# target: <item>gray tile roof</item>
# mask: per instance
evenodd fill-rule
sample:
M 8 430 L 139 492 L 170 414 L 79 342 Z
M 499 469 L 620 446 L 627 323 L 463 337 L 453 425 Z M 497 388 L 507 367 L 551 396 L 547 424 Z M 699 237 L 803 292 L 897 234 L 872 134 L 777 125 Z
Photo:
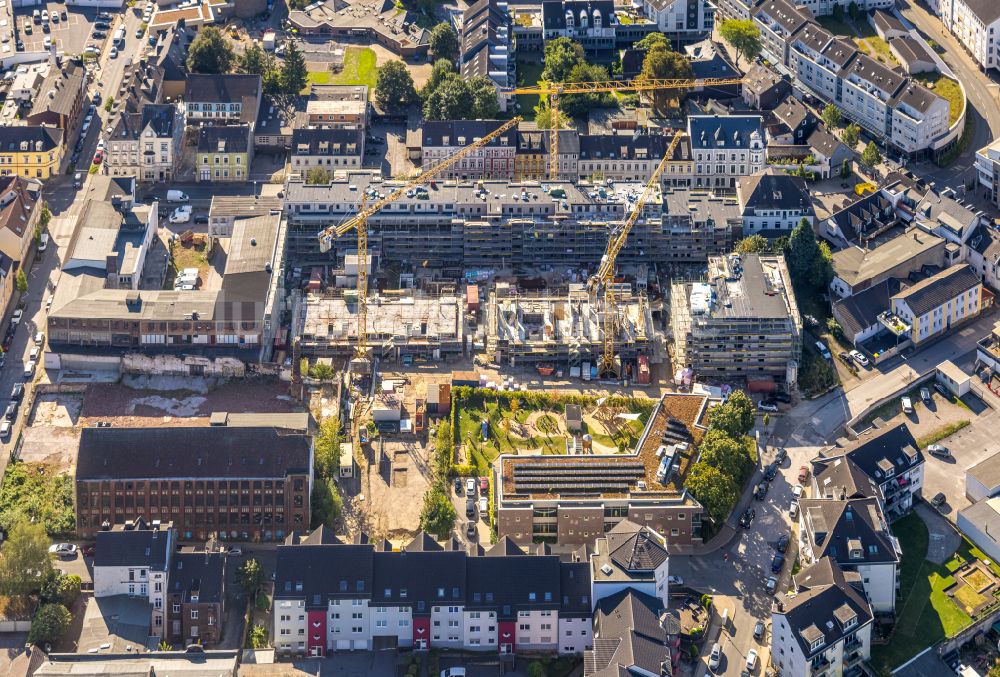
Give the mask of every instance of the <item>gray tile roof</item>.
M 242 103 L 246 97 L 255 97 L 260 93 L 262 80 L 260 75 L 244 74 L 189 74 L 186 78 L 186 82 L 184 98 L 185 102 L 212 103 Z
M 442 121 L 428 120 L 422 124 L 422 147 L 436 147 L 443 146 L 452 147 L 471 144 L 475 140 L 486 136 L 504 124 L 505 120 L 446 120 Z M 503 146 L 514 148 L 516 143 L 517 133 L 516 129 L 509 129 L 489 142 L 485 147 L 494 147 Z M 459 138 L 465 139 L 460 143 Z M 448 138 L 446 144 L 444 138 Z
M 694 115 L 688 117 L 688 127 L 690 142 L 693 149 L 708 148 L 715 150 L 722 148 L 729 149 L 741 149 L 749 148 L 752 135 L 756 133 L 763 138 L 763 128 L 762 117 L 758 115 Z
M 192 593 L 198 593 L 197 603 L 219 604 L 223 603 L 223 594 L 225 579 L 225 554 L 218 552 L 182 552 L 174 555 L 169 576 L 169 594 L 181 594 L 184 602 L 191 602 Z
M 575 26 L 579 27 L 581 24 L 579 19 L 581 11 L 586 13 L 589 27 L 594 27 L 593 17 L 595 12 L 599 13 L 602 19 L 602 26 L 610 27 L 615 19 L 613 0 L 544 0 L 542 4 L 543 24 L 545 30 L 562 30 L 566 28 L 566 12 L 573 12 Z
M 613 677 L 635 674 L 634 669 L 642 670 L 644 674 L 662 674 L 660 665 L 671 660 L 665 631 L 660 624 L 660 617 L 664 607 L 658 598 L 632 589 L 627 589 L 599 600 L 594 612 L 595 638 L 592 650 L 586 651 L 584 657 L 584 676 Z
M 890 428 L 886 428 L 869 435 L 864 435 L 846 450 L 847 459 L 856 464 L 859 469 L 881 486 L 888 478 L 879 466 L 879 462 L 887 459 L 895 468 L 893 476 L 899 475 L 924 462 L 924 458 L 917 445 L 916 441 L 905 423 Z M 835 456 L 831 452 L 830 457 Z
M 992 0 L 959 0 L 968 7 L 971 12 L 987 26 L 1000 18 L 1000 3 L 993 2 Z
M 164 571 L 172 551 L 173 544 L 168 536 L 170 532 L 166 524 L 160 524 L 155 529 L 140 518 L 133 529 L 116 528 L 109 531 L 99 531 L 96 536 L 96 549 L 94 560 L 94 567 L 144 566 L 152 570 Z
M 843 568 L 867 564 L 895 562 L 899 559 L 877 498 L 870 497 L 844 500 L 824 498 L 801 499 L 799 503 L 806 529 L 806 534 L 815 558 L 830 556 Z
M 608 553 L 612 561 L 622 569 L 628 571 L 653 571 L 668 559 L 666 546 L 659 536 L 646 527 L 641 526 L 629 520 L 623 520 L 607 533 Z
M 756 210 L 795 210 L 805 213 L 812 213 L 813 209 L 805 181 L 800 177 L 796 177 L 781 173 L 769 171 L 740 178 L 737 191 L 744 215 L 751 214 Z
M 844 328 L 849 330 L 851 334 L 856 334 L 878 323 L 877 316 L 890 308 L 890 297 L 900 289 L 900 282 L 895 278 L 890 278 L 882 282 L 834 303 L 834 308 L 837 312 L 838 320 Z
M 197 151 L 201 153 L 247 153 L 250 147 L 250 127 L 242 125 L 233 126 L 203 126 L 199 130 Z
M 960 264 L 949 268 L 902 291 L 898 292 L 893 298 L 905 301 L 907 305 L 918 317 L 944 304 L 964 292 L 974 288 L 981 284 L 978 274 L 967 264 Z

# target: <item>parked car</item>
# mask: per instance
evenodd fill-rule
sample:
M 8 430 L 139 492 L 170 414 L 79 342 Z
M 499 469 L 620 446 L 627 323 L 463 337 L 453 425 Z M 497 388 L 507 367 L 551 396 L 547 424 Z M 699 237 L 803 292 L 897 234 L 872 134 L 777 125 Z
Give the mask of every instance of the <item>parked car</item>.
M 739 520 L 740 525 L 745 529 L 749 529 L 755 517 L 755 510 L 752 508 L 747 508 L 742 514 Z
M 766 585 L 766 589 L 769 594 L 774 594 L 776 590 L 777 580 L 776 578 L 772 576 L 767 579 Z
M 37 361 L 40 354 L 40 347 L 36 345 L 32 347 L 29 353 L 29 360 L 38 362 Z
M 773 556 L 771 565 L 771 569 L 772 573 L 779 573 L 783 566 L 785 557 L 782 553 L 778 552 Z
M 24 392 L 24 384 L 19 382 L 15 383 L 11 390 L 10 399 L 14 401 L 18 401 L 22 399 Z
M 463 483 L 461 478 L 455 478 L 455 491 L 456 495 L 463 495 Z
M 480 518 L 486 521 L 488 518 L 489 512 L 488 503 L 488 499 L 485 497 L 481 497 L 478 504 L 479 506 Z
M 466 513 L 467 517 L 471 518 L 475 518 L 475 509 L 476 507 L 474 498 L 468 497 L 466 504 Z
M 45 341 L 45 333 L 42 331 L 37 331 L 34 337 L 34 343 L 38 346 L 42 346 Z
M 755 500 L 763 501 L 766 496 L 768 489 L 768 483 L 765 481 L 761 481 L 756 487 L 753 495 Z
M 16 326 L 21 320 L 23 316 L 23 309 L 17 309 L 12 313 L 11 324 Z
M 5 439 L 10 437 L 12 429 L 12 421 L 4 420 L 0 422 L 0 437 Z
M 209 221 L 209 216 L 206 214 L 199 214 L 194 217 L 194 223 L 207 224 Z
M 790 505 L 789 514 L 792 519 L 797 519 L 799 510 L 799 506 L 797 501 L 793 501 Z
M 473 497 L 476 493 L 476 479 L 471 477 L 466 480 L 466 493 Z
M 756 649 L 752 649 L 747 653 L 746 664 L 746 669 L 752 673 L 755 668 L 758 656 L 758 653 Z
M 790 539 L 789 535 L 787 533 L 781 535 L 778 540 L 776 544 L 776 549 L 782 553 L 786 552 Z
M 900 401 L 903 412 L 909 414 L 914 412 L 911 398 L 907 396 L 903 396 Z
M 721 644 L 717 642 L 713 644 L 709 659 L 708 666 L 713 672 L 718 669 L 721 661 L 722 651 Z
M 930 389 L 926 387 L 921 387 L 919 391 L 920 397 L 925 403 L 929 403 L 931 400 L 931 396 Z
M 230 547 L 227 551 L 227 555 L 233 557 L 238 557 L 242 556 L 243 552 L 241 546 L 235 545 Z
M 776 453 L 775 458 L 775 464 L 780 465 L 787 457 L 787 450 L 783 447 L 779 447 Z
M 99 150 L 95 154 L 93 160 L 93 164 L 98 165 L 102 163 L 104 157 L 103 152 Z
M 850 353 L 851 358 L 861 366 L 866 367 L 870 364 L 868 358 L 858 351 L 853 349 Z
M 940 444 L 932 444 L 927 447 L 926 451 L 931 454 L 943 458 L 950 458 L 951 454 L 949 450 L 944 446 Z
M 809 474 L 809 470 L 807 466 L 803 465 L 800 469 L 798 476 L 798 483 L 803 484 L 807 481 Z
M 935 507 L 940 507 L 945 503 L 947 499 L 945 494 L 939 491 L 931 500 L 931 504 Z
M 790 394 L 782 391 L 777 391 L 773 393 L 772 392 L 771 397 L 779 402 L 789 404 L 792 402 L 792 398 Z
M 488 477 L 482 475 L 479 479 L 479 489 L 482 496 L 488 496 L 489 490 L 489 482 Z
M 759 402 L 757 407 L 759 411 L 770 412 L 777 412 L 779 409 L 776 402 L 772 401 L 765 400 L 760 402 Z
M 10 402 L 6 408 L 4 415 L 4 419 L 11 421 L 16 418 L 18 406 L 17 402 Z
M 770 464 L 765 468 L 764 472 L 764 476 L 766 480 L 770 482 L 776 477 L 778 470 L 778 463 L 776 460 L 774 463 Z
M 765 627 L 763 621 L 759 620 L 755 623 L 754 632 L 754 638 L 759 641 L 764 637 Z
M 34 360 L 30 360 L 24 365 L 23 375 L 25 379 L 30 379 L 34 374 L 36 367 L 36 363 Z
M 48 548 L 48 552 L 52 555 L 55 555 L 59 557 L 63 557 L 75 555 L 77 550 L 77 546 L 69 543 L 57 543 L 52 545 Z

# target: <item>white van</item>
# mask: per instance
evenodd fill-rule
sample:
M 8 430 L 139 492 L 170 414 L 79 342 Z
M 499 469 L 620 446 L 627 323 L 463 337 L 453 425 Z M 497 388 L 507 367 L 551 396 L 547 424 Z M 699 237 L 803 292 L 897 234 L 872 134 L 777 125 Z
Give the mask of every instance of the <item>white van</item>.
M 49 236 L 46 232 L 40 235 L 40 243 L 39 241 L 38 251 L 41 252 L 45 251 L 49 242 Z
M 821 341 L 816 341 L 815 345 L 817 350 L 824 359 L 829 360 L 832 358 L 831 354 L 829 350 L 825 344 Z
M 189 202 L 189 197 L 185 193 L 179 190 L 167 190 L 167 201 L 172 203 L 177 202 Z

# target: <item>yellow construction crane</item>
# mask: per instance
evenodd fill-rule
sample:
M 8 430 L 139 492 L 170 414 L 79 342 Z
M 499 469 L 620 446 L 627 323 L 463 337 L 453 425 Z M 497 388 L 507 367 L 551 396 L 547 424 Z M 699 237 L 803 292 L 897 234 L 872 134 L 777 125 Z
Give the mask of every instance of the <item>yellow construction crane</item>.
M 743 78 L 709 78 L 697 79 L 675 78 L 657 79 L 635 78 L 630 80 L 563 83 L 545 83 L 537 85 L 514 88 L 510 93 L 543 96 L 548 96 L 550 116 L 549 135 L 549 180 L 558 180 L 558 99 L 560 95 L 571 94 L 600 93 L 623 91 L 649 91 L 667 89 L 679 89 L 701 87 L 715 87 L 739 84 L 743 82 Z
M 633 209 L 618 228 L 612 234 L 609 240 L 606 252 L 602 258 L 597 273 L 589 279 L 588 284 L 592 297 L 596 298 L 596 293 L 602 286 L 604 295 L 603 336 L 604 349 L 599 364 L 598 372 L 601 377 L 618 376 L 618 371 L 615 361 L 616 302 L 614 288 L 614 275 L 617 256 L 626 243 L 632 227 L 642 213 L 644 206 L 654 187 L 658 185 L 660 177 L 683 135 L 681 130 L 674 135 L 663 158 L 642 191 Z
M 362 359 L 366 359 L 368 354 L 367 337 L 367 290 L 368 240 L 367 215 L 356 224 L 358 255 L 358 278 L 357 282 L 358 304 L 356 357 Z M 367 196 L 363 195 L 360 205 L 361 213 L 364 213 Z
M 487 135 L 462 148 L 454 154 L 423 172 L 416 178 L 387 196 L 366 207 L 362 205 L 357 214 L 337 226 L 330 226 L 321 231 L 318 235 L 321 252 L 327 252 L 332 246 L 333 238 L 342 236 L 358 226 L 387 205 L 392 203 L 405 195 L 408 191 L 429 181 L 442 171 L 452 166 L 474 150 L 486 145 L 499 136 L 515 126 L 523 119 L 519 115 L 504 123 Z

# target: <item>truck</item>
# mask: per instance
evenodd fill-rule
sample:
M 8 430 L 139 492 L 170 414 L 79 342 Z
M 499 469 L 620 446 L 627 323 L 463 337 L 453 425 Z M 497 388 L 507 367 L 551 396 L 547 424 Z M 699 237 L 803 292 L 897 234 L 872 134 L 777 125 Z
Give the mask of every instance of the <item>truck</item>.
M 167 190 L 167 203 L 176 203 L 189 202 L 189 196 L 183 192 L 179 190 Z

